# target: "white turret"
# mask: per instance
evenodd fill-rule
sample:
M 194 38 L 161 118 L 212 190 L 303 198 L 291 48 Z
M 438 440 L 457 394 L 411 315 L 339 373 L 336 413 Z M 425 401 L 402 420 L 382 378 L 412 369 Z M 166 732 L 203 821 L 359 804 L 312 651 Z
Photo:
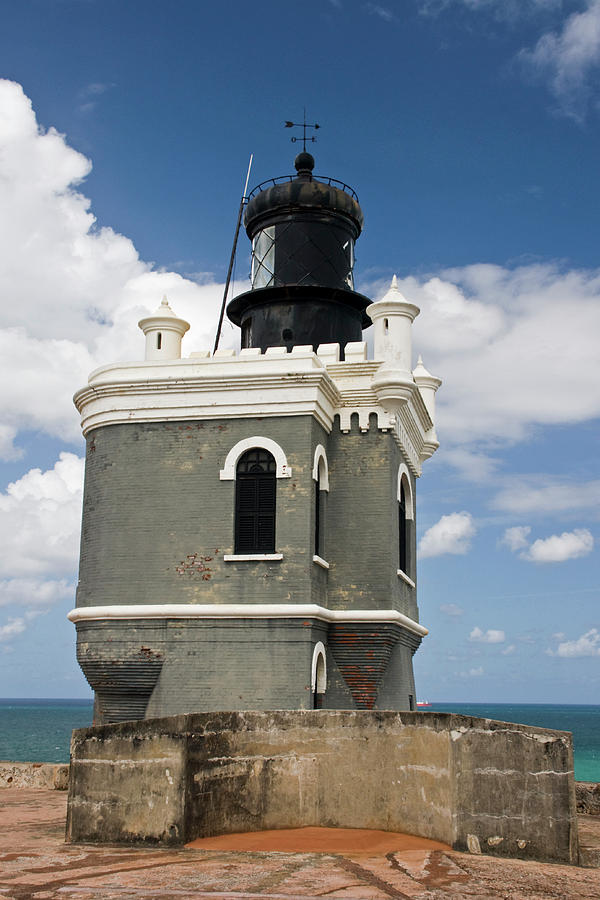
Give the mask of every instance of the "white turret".
M 426 435 L 426 440 L 424 448 L 426 455 L 422 452 L 422 457 L 427 458 L 433 454 L 439 445 L 435 428 L 435 395 L 442 382 L 442 380 L 428 372 L 423 363 L 421 355 L 419 356 L 417 365 L 413 371 L 413 378 L 419 389 L 433 425 Z
M 189 322 L 177 317 L 169 305 L 166 296 L 163 296 L 160 306 L 153 315 L 141 319 L 138 323 L 146 338 L 145 360 L 172 360 L 181 358 L 181 344 L 184 334 L 190 329 Z
M 373 385 L 379 401 L 384 408 L 393 408 L 409 399 L 415 388 L 412 372 L 412 323 L 420 311 L 416 305 L 411 303 L 403 296 L 398 287 L 396 274 L 394 275 L 390 288 L 383 298 L 367 307 L 366 311 L 374 324 L 374 355 L 376 360 L 382 360 L 382 364 L 373 379 Z

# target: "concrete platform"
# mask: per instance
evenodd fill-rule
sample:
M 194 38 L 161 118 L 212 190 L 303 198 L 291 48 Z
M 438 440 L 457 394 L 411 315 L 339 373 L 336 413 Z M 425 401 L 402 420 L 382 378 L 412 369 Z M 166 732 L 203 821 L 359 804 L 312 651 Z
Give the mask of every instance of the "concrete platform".
M 117 900 L 155 898 L 179 900 L 313 900 L 326 897 L 347 900 L 440 900 L 444 898 L 491 900 L 499 897 L 514 900 L 557 900 L 596 900 L 600 895 L 600 870 L 526 861 L 477 856 L 442 849 L 420 848 L 358 852 L 352 849 L 326 853 L 310 852 L 243 851 L 217 847 L 202 850 L 145 848 L 140 846 L 72 844 L 64 843 L 66 796 L 62 791 L 7 788 L 0 792 L 0 897 L 9 900 Z M 600 819 L 585 817 L 585 834 L 600 841 Z

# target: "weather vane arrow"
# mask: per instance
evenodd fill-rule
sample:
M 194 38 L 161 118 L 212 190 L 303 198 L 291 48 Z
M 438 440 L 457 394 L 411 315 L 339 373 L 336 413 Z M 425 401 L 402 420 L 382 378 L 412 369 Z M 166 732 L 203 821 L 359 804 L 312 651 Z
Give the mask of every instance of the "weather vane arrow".
M 306 122 L 306 112 L 304 108 L 304 117 L 302 123 L 296 123 L 292 121 L 285 121 L 284 127 L 288 128 L 297 127 L 303 128 L 303 134 L 302 138 L 295 136 L 291 137 L 291 142 L 303 141 L 303 150 L 306 151 L 306 142 L 316 142 L 317 138 L 313 135 L 307 137 L 306 128 L 313 128 L 316 130 L 320 128 L 320 125 L 316 123 L 310 124 Z

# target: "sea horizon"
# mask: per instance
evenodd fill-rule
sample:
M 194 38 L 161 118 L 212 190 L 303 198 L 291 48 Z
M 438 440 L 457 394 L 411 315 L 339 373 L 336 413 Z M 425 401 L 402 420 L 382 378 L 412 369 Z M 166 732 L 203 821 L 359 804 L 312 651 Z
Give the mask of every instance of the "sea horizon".
M 14 762 L 36 762 L 65 763 L 69 761 L 70 734 L 74 729 L 92 726 L 93 698 L 6 697 L 0 699 L 0 760 Z M 515 702 L 506 701 L 486 702 L 482 701 L 470 702 L 425 700 L 429 705 L 420 711 L 454 713 L 570 732 L 573 736 L 575 778 L 579 781 L 600 782 L 600 704 Z

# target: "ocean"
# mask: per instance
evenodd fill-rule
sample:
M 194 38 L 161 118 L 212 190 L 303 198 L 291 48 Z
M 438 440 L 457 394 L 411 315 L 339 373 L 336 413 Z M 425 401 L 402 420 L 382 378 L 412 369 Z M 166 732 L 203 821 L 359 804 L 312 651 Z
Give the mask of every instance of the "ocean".
M 0 699 L 0 760 L 44 762 L 68 762 L 71 730 L 88 726 L 92 723 L 93 705 L 90 700 L 48 700 L 40 699 L 22 700 Z M 576 780 L 600 782 L 600 706 L 582 705 L 433 703 L 427 709 L 431 711 L 452 712 L 573 732 L 574 746 L 575 774 Z

